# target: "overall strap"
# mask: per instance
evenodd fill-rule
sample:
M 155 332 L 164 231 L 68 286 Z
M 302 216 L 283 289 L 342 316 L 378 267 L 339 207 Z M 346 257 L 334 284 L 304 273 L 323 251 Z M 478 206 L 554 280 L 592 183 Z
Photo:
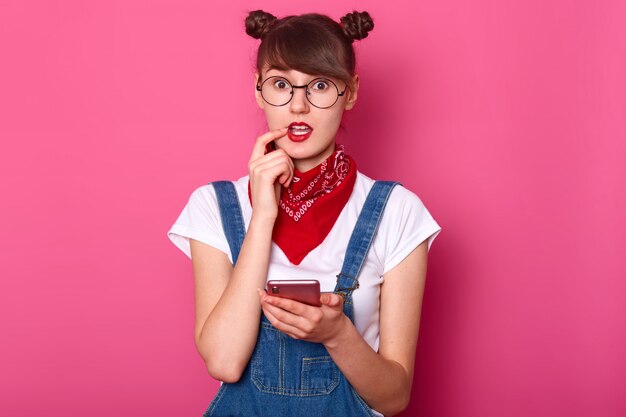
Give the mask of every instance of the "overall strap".
M 359 287 L 358 277 L 383 213 L 389 197 L 394 186 L 399 185 L 399 182 L 387 181 L 376 181 L 369 192 L 349 241 L 341 272 L 337 276 L 337 284 L 334 292 L 343 296 L 344 300 L 344 312 L 346 309 L 346 305 L 349 306 L 347 315 L 352 319 L 352 311 L 351 307 L 352 297 L 352 292 Z
M 219 206 L 221 219 L 223 227 L 231 251 L 233 266 L 236 262 L 245 236 L 245 226 L 239 201 L 234 184 L 230 181 L 216 181 L 212 183 L 216 193 Z

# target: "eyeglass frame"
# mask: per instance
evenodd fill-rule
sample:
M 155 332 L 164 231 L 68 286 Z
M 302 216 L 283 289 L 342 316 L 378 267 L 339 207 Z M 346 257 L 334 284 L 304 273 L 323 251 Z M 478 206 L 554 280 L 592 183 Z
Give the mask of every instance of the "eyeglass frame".
M 343 91 L 340 94 L 337 84 L 328 78 L 320 77 L 315 78 L 305 85 L 298 86 L 293 84 L 283 76 L 275 75 L 267 78 L 260 83 L 260 85 L 257 81 L 256 90 L 261 92 L 261 96 L 266 103 L 272 106 L 279 107 L 286 105 L 293 99 L 294 95 L 294 88 L 306 88 L 305 95 L 308 102 L 312 105 L 317 108 L 323 109 L 327 109 L 335 105 L 339 98 L 339 97 L 344 96 L 345 92 L 349 88 L 347 84 Z M 309 92 L 308 86 L 312 83 L 318 80 L 323 80 L 329 82 L 336 87 L 337 95 L 336 100 L 331 105 L 326 107 L 322 107 L 318 106 L 311 102 L 307 93 Z M 283 104 L 277 105 L 273 104 L 266 100 L 262 93 L 262 85 L 266 82 L 272 78 L 281 78 L 284 80 L 292 87 L 290 93 L 291 96 L 288 101 Z

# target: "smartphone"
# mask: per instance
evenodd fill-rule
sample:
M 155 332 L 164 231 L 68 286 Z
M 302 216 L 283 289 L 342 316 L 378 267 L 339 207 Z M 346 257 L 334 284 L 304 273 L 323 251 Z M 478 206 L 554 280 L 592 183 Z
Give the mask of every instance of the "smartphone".
M 295 300 L 310 305 L 319 307 L 321 306 L 320 297 L 320 284 L 318 280 L 271 280 L 267 282 L 267 293 L 270 295 Z

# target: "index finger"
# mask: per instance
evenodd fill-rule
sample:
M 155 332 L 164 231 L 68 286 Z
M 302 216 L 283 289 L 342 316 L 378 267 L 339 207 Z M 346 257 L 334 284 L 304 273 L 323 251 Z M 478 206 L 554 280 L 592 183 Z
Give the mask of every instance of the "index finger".
M 294 300 L 287 298 L 272 296 L 267 294 L 266 302 L 272 305 L 282 309 L 296 315 L 303 316 L 308 312 L 306 311 L 313 307 L 307 304 Z
M 264 155 L 265 145 L 272 141 L 281 137 L 287 134 L 287 126 L 282 128 L 276 129 L 268 132 L 258 137 L 253 148 L 251 155 L 251 160 L 256 160 Z

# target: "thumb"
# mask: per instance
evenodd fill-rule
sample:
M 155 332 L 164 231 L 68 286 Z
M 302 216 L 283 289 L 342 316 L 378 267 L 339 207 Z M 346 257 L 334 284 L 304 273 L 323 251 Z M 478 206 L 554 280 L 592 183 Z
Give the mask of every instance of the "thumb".
M 343 297 L 337 294 L 333 293 L 323 293 L 320 298 L 321 303 L 326 305 L 330 307 L 334 307 L 342 305 L 343 301 Z

